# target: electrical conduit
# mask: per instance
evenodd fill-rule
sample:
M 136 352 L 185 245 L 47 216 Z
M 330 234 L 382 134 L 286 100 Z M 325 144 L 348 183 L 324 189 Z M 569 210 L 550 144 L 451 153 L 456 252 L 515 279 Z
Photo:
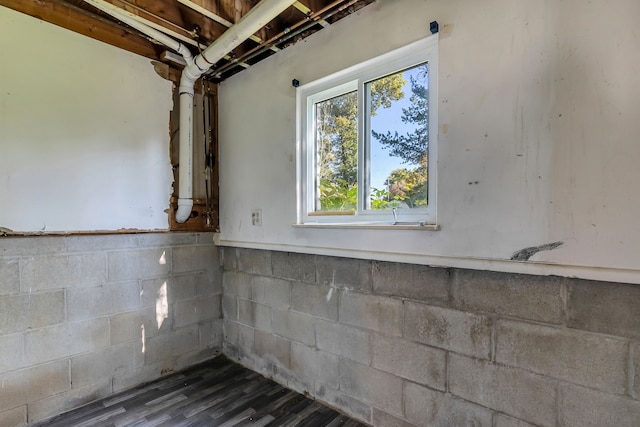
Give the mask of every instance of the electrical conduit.
M 180 165 L 179 174 L 178 209 L 176 213 L 176 222 L 183 223 L 190 217 L 193 204 L 192 182 L 193 170 L 193 99 L 195 82 L 214 64 L 293 4 L 297 0 L 263 0 L 254 7 L 233 26 L 224 33 L 200 54 L 193 58 L 190 52 L 183 44 L 137 20 L 122 13 L 119 8 L 103 0 L 83 0 L 88 3 L 139 31 L 182 55 L 187 65 L 182 72 L 179 87 L 179 138 L 180 144 L 179 159 Z

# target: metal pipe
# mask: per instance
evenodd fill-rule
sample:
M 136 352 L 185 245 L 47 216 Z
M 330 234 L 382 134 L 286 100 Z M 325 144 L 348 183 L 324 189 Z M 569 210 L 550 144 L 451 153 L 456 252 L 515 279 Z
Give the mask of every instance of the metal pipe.
M 287 41 L 317 24 L 322 25 L 322 22 L 339 12 L 358 2 L 360 0 L 349 0 L 344 4 L 345 0 L 338 0 L 309 16 L 309 19 L 301 21 L 288 28 L 289 31 L 283 31 L 262 44 L 248 51 L 243 55 L 233 61 L 222 66 L 216 69 L 212 69 L 208 74 L 219 75 L 226 71 L 250 60 L 270 49 L 275 45 Z M 340 7 L 321 16 L 321 14 L 340 4 Z M 303 26 L 295 31 L 291 30 L 301 26 Z

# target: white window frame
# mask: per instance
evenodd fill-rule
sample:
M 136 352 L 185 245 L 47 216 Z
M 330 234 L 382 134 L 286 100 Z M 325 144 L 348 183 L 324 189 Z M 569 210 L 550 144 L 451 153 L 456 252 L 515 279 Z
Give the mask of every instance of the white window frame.
M 438 33 L 428 37 L 297 88 L 297 136 L 298 166 L 297 225 L 350 226 L 414 226 L 432 228 L 437 228 L 437 170 L 438 100 L 437 96 L 438 60 Z M 365 131 L 370 125 L 370 119 L 365 102 L 365 84 L 376 79 L 419 65 L 424 63 L 429 63 L 428 100 L 429 112 L 428 135 L 429 139 L 428 154 L 428 206 L 423 209 L 398 209 L 395 217 L 392 210 L 366 210 L 362 193 L 369 163 L 366 158 L 370 141 L 370 131 Z M 359 191 L 357 208 L 354 214 L 342 215 L 309 215 L 314 205 L 315 190 L 311 187 L 315 182 L 315 118 L 314 105 L 319 102 L 357 89 L 358 103 L 358 173 Z

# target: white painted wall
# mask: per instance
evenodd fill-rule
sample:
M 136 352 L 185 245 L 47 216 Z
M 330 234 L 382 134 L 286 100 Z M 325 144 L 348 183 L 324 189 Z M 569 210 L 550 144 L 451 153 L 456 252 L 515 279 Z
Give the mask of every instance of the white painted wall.
M 640 2 L 633 0 L 605 1 L 559 0 L 380 0 L 356 14 L 220 84 L 221 194 L 221 243 L 233 245 L 541 274 L 556 274 L 640 283 L 640 199 L 637 187 L 640 180 L 640 32 L 636 22 L 640 14 Z M 293 228 L 296 218 L 296 171 L 295 92 L 290 83 L 294 77 L 304 84 L 428 35 L 429 21 L 436 20 L 441 24 L 439 84 L 439 166 L 438 220 L 441 231 L 327 230 Z M 538 253 L 528 262 L 508 261 L 514 252 L 524 248 L 562 240 L 565 244 L 556 250 Z M 263 227 L 251 226 L 251 208 L 262 208 Z
M 171 83 L 156 76 L 149 60 L 5 8 L 0 6 L 0 173 L 0 226 L 24 232 L 41 231 L 117 230 L 121 228 L 168 229 L 168 218 L 164 210 L 168 208 L 172 178 L 169 156 L 169 112 L 172 107 Z

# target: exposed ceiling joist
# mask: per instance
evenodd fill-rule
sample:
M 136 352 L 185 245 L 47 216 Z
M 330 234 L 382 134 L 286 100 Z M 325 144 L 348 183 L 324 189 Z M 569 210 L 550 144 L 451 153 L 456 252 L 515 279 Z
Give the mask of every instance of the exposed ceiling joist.
M 260 0 L 106 0 L 120 9 L 128 16 L 133 17 L 183 43 L 196 54 L 214 41 L 257 4 Z M 285 47 L 325 27 L 375 0 L 299 0 L 231 52 L 216 65 L 215 79 L 224 79 L 250 66 Z M 84 0 L 0 0 L 0 6 L 4 6 L 140 55 L 176 66 L 163 53 L 166 49 L 135 30 L 87 4 Z M 209 73 L 210 78 L 215 74 Z

